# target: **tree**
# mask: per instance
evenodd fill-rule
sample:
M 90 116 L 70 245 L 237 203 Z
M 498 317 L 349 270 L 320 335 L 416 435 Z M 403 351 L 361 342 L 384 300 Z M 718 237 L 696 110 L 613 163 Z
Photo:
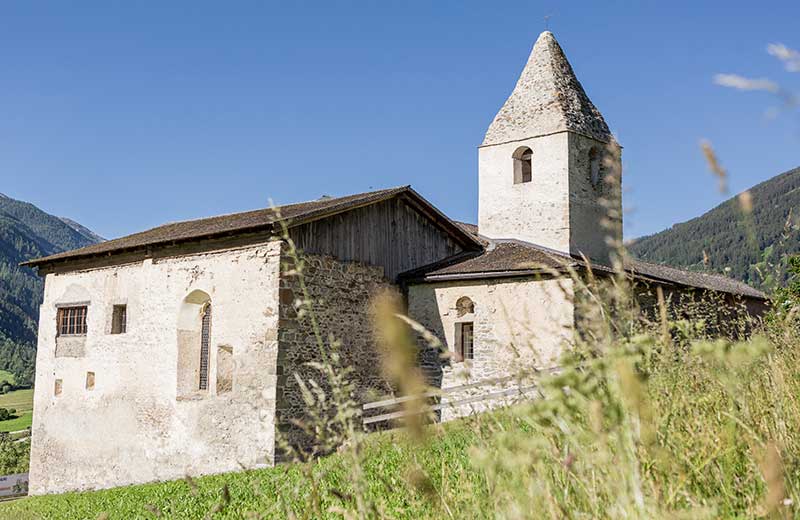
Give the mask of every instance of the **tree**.
M 785 285 L 779 288 L 775 291 L 772 303 L 772 309 L 767 317 L 767 321 L 773 323 L 777 322 L 782 323 L 788 320 L 796 323 L 800 321 L 800 255 L 794 255 L 787 259 L 789 277 Z
M 28 471 L 29 465 L 30 441 L 17 442 L 13 440 L 9 434 L 4 433 L 0 435 L 0 475 L 4 475 L 20 473 L 24 473 Z

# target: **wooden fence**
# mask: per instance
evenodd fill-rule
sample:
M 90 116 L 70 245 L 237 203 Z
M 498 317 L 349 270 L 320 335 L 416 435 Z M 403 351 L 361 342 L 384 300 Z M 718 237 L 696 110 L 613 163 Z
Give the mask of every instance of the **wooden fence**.
M 31 438 L 31 428 L 27 428 L 25 429 L 16 431 L 6 432 L 0 432 L 0 434 L 5 434 L 9 436 L 15 442 L 22 442 Z
M 363 424 L 367 426 L 398 419 L 414 414 L 438 412 L 450 408 L 455 408 L 503 398 L 516 398 L 522 400 L 526 400 L 543 397 L 534 378 L 521 378 L 511 376 L 488 379 L 440 389 L 435 389 L 420 395 L 404 396 L 389 396 L 362 405 L 363 418 Z M 399 409 L 403 404 L 420 400 L 425 402 L 414 410 Z M 559 372 L 560 366 L 538 371 L 538 376 Z M 469 395 L 453 395 L 468 391 Z M 484 393 L 479 391 L 485 389 Z

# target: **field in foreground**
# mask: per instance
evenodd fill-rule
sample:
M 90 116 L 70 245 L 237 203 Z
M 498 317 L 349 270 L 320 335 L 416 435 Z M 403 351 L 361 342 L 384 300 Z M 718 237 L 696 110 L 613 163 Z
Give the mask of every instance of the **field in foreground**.
M 13 391 L 6 394 L 0 394 L 0 408 L 17 409 L 16 418 L 3 421 L 0 421 L 0 432 L 8 432 L 21 430 L 30 427 L 32 422 L 33 394 L 33 389 L 22 389 Z
M 287 465 L 266 469 L 92 492 L 28 498 L 0 505 L 0 518 L 31 519 L 94 519 L 106 511 L 109 519 L 150 519 L 155 518 L 202 519 L 218 504 L 223 504 L 223 489 L 226 485 L 231 500 L 213 518 L 250 518 L 247 512 L 258 512 L 266 518 L 284 517 L 276 497 L 281 496 L 289 500 L 293 508 L 300 512 L 307 506 L 307 495 L 312 489 L 307 483 L 305 471 L 312 471 L 326 506 L 342 505 L 342 500 L 336 496 L 337 492 L 350 493 L 349 469 L 342 455 L 332 455 L 309 465 Z M 436 508 L 429 508 L 414 491 L 407 488 L 404 482 L 408 466 L 417 456 L 431 472 L 442 466 L 462 474 L 469 465 L 468 448 L 478 440 L 466 423 L 455 423 L 437 430 L 424 447 L 413 445 L 403 433 L 398 431 L 376 434 L 369 438 L 365 458 L 371 461 L 365 465 L 368 479 L 372 482 L 370 492 L 385 498 L 394 518 L 435 515 Z M 474 479 L 480 480 L 480 475 L 470 474 L 467 478 Z M 474 498 L 485 502 L 487 496 Z
M 31 427 L 32 423 L 32 412 L 28 411 L 26 412 L 18 412 L 15 418 L 9 419 L 4 421 L 0 421 L 0 432 L 16 432 Z M 17 435 L 29 435 L 25 431 Z
M 28 498 L 0 506 L 0 518 L 53 519 L 339 518 L 343 517 L 394 518 L 593 518 L 800 518 L 800 378 L 797 346 L 758 339 L 744 343 L 698 341 L 658 353 L 651 338 L 634 338 L 591 366 L 565 372 L 542 383 L 546 399 L 440 426 L 428 427 L 422 439 L 401 431 L 366 436 L 358 449 L 348 449 L 310 464 L 285 465 L 269 469 L 92 492 Z
M 33 389 L 22 389 L 20 390 L 15 390 L 6 394 L 0 394 L 0 407 L 7 408 L 14 408 L 18 411 L 31 411 L 33 407 Z

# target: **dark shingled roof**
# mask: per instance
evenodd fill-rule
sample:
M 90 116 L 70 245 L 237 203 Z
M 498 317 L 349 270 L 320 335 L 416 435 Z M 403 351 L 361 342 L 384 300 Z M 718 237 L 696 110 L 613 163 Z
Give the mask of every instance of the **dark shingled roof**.
M 242 233 L 264 231 L 272 231 L 275 224 L 281 221 L 296 225 L 386 200 L 403 194 L 414 200 L 453 234 L 476 249 L 480 244 L 472 233 L 451 221 L 412 189 L 408 186 L 387 189 L 335 198 L 328 198 L 270 208 L 167 224 L 149 230 L 70 251 L 28 261 L 22 265 L 36 266 L 55 261 L 89 257 L 185 241 L 203 239 Z
M 583 259 L 530 243 L 514 240 L 491 240 L 478 234 L 478 226 L 450 220 L 407 185 L 394 188 L 335 198 L 328 198 L 271 208 L 168 224 L 121 238 L 103 242 L 79 249 L 28 261 L 21 265 L 38 266 L 52 262 L 112 254 L 154 246 L 261 231 L 274 232 L 278 222 L 297 225 L 402 195 L 416 202 L 417 206 L 438 222 L 454 236 L 468 246 L 467 251 L 438 263 L 402 274 L 405 279 L 430 281 L 448 279 L 486 278 L 529 275 L 549 269 L 562 270 L 567 267 L 586 268 Z M 670 267 L 631 260 L 626 267 L 635 277 L 765 299 L 765 295 L 743 283 L 724 276 L 684 271 Z M 612 272 L 609 267 L 592 264 L 592 270 L 600 272 Z
M 764 293 L 753 288 L 743 282 L 723 275 L 703 273 L 688 271 L 668 266 L 644 262 L 631 258 L 625 268 L 637 276 L 689 286 L 734 294 L 766 300 L 768 296 Z
M 552 270 L 563 270 L 569 267 L 579 269 L 587 267 L 585 261 L 581 258 L 526 242 L 514 240 L 495 240 L 489 242 L 489 246 L 481 253 L 468 253 L 455 256 L 438 263 L 405 273 L 403 277 L 409 280 L 430 281 L 527 276 Z M 724 276 L 686 271 L 665 266 L 647 263 L 631 259 L 624 268 L 636 278 L 646 280 L 699 288 L 723 292 L 761 299 L 767 299 L 765 294 L 741 282 Z M 596 272 L 610 273 L 614 271 L 609 267 L 592 263 L 591 268 Z

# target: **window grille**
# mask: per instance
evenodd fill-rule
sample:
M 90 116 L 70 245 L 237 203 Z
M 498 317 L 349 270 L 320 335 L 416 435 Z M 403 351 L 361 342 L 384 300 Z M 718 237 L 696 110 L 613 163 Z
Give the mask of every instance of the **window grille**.
M 460 332 L 458 344 L 458 352 L 459 360 L 473 359 L 473 323 L 471 322 L 458 323 L 458 325 Z
M 208 390 L 209 356 L 210 328 L 211 326 L 211 305 L 209 302 L 203 310 L 201 338 L 200 361 L 199 388 L 201 390 Z
M 59 308 L 57 316 L 58 335 L 87 335 L 87 325 L 86 321 L 87 313 L 87 306 L 78 306 L 76 307 L 67 307 Z

